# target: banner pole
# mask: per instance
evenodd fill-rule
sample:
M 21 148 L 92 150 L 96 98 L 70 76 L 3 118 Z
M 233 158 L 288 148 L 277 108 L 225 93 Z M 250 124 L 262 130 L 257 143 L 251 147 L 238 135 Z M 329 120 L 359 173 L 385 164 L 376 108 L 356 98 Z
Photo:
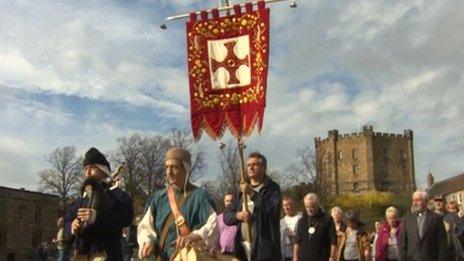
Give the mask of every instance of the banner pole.
M 167 17 L 164 21 L 160 26 L 160 28 L 164 30 L 168 28 L 167 27 L 166 22 L 179 19 L 188 18 L 190 15 L 190 13 L 183 13 L 185 14 L 180 14 Z M 230 10 L 233 9 L 233 5 L 229 5 L 217 8 L 218 11 Z M 268 4 L 269 3 L 281 2 L 286 1 L 290 1 L 288 0 L 264 0 L 264 3 Z M 293 8 L 297 7 L 296 0 L 291 0 L 291 2 L 290 7 Z M 249 3 L 252 3 L 250 4 L 257 5 L 259 1 L 254 1 Z M 209 9 L 204 11 L 208 12 L 206 13 L 211 13 L 213 9 Z M 196 15 L 200 15 L 201 11 L 196 11 L 195 13 Z M 239 5 L 242 7 L 245 7 L 245 3 L 243 3 Z
M 241 181 L 240 183 L 246 182 L 245 171 L 245 166 L 243 152 L 245 145 L 242 139 L 238 138 L 237 140 L 238 144 L 239 159 L 240 171 Z M 246 193 L 242 193 L 242 199 L 243 211 L 249 212 L 248 203 L 248 196 Z M 252 240 L 252 227 L 250 222 L 247 222 L 247 235 L 248 237 L 244 240 L 251 244 Z

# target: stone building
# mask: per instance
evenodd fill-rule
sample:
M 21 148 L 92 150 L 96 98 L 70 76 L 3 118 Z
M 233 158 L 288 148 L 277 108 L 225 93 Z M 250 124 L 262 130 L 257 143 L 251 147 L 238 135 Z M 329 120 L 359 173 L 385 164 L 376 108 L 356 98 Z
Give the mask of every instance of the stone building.
M 23 189 L 17 189 L 0 186 L 0 260 L 7 260 L 7 257 L 14 257 L 14 260 L 32 260 L 38 245 L 43 241 L 47 241 L 50 248 L 53 248 L 51 241 L 56 235 L 57 230 L 56 223 L 58 212 L 59 200 L 59 196 L 30 191 Z
M 351 192 L 360 192 L 372 190 L 383 191 L 387 191 L 403 195 L 410 194 L 415 190 L 414 158 L 413 147 L 413 134 L 412 130 L 405 130 L 403 134 L 378 133 L 374 131 L 372 126 L 364 126 L 362 132 L 342 135 L 338 133 L 338 130 L 332 130 L 328 131 L 328 137 L 324 139 L 316 136 L 315 140 L 316 162 L 316 171 L 325 187 L 330 191 L 330 194 L 335 195 Z

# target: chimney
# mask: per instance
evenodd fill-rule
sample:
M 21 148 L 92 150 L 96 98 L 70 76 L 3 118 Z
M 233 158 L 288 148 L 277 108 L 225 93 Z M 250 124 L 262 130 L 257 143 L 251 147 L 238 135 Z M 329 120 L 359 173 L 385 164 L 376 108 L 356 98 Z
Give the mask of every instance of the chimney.
M 429 173 L 427 177 L 427 188 L 431 188 L 434 184 L 434 177 L 432 173 Z

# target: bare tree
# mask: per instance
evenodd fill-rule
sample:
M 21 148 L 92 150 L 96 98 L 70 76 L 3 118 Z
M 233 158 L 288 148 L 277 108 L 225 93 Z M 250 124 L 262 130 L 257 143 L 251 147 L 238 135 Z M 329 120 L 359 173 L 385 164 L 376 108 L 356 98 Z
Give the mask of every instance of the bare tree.
M 146 136 L 142 137 L 140 145 L 140 157 L 142 172 L 142 177 L 144 181 L 142 182 L 144 189 L 147 193 L 147 194 L 151 194 L 155 189 L 163 187 L 165 179 L 164 170 L 164 162 L 165 154 L 169 146 L 169 140 L 165 137 L 158 135 L 153 136 Z
M 190 173 L 190 181 L 194 182 L 198 180 L 204 176 L 204 171 L 207 167 L 207 164 L 205 158 L 206 153 L 203 147 L 199 145 L 194 147 L 194 140 L 189 130 L 187 129 L 180 130 L 178 129 L 172 129 L 170 135 L 170 145 L 173 146 L 188 150 L 191 154 L 192 158 L 192 163 Z
M 56 149 L 51 153 L 45 157 L 45 159 L 49 165 L 49 168 L 42 170 L 38 172 L 39 180 L 39 190 L 45 192 L 56 194 L 60 196 L 61 203 L 63 208 L 66 206 L 68 199 L 76 195 L 77 195 L 81 181 L 83 177 L 82 172 L 82 158 L 76 157 L 76 148 L 72 146 L 67 146 L 65 147 Z
M 117 139 L 118 146 L 117 150 L 113 153 L 111 158 L 115 161 L 119 163 L 125 162 L 123 178 L 125 189 L 130 196 L 134 198 L 141 189 L 140 185 L 142 176 L 141 171 L 140 157 L 141 153 L 141 138 L 139 134 L 134 134 L 129 137 L 121 137 Z
M 316 159 L 313 151 L 308 147 L 304 147 L 306 148 L 296 150 L 297 160 L 289 165 L 286 169 L 286 176 L 291 183 L 296 184 L 311 184 L 313 192 L 317 193 L 322 205 L 326 205 L 330 203 L 331 197 L 327 190 L 324 178 L 317 174 L 316 167 Z
M 291 181 L 295 183 L 314 183 L 317 179 L 315 164 L 315 158 L 314 153 L 307 147 L 302 149 L 298 149 L 296 153 L 297 157 L 297 160 L 289 165 L 286 170 L 287 174 L 292 174 L 288 176 Z
M 191 146 L 194 142 L 193 137 L 192 137 L 190 132 L 188 129 L 184 129 L 180 130 L 175 128 L 172 128 L 170 134 L 170 140 L 171 146 L 176 147 L 180 147 L 178 148 L 189 150 Z
M 200 183 L 200 187 L 204 189 L 211 195 L 218 205 L 218 206 L 222 206 L 223 204 L 222 199 L 224 195 L 224 192 L 219 180 L 220 179 L 211 179 L 209 180 L 204 180 Z
M 276 169 L 271 168 L 267 170 L 266 175 L 270 177 L 273 181 L 280 185 L 281 188 L 283 189 L 289 185 L 289 182 L 286 181 L 286 177 L 285 174 L 280 171 Z
M 238 149 L 236 144 L 234 144 L 233 140 L 229 140 L 228 142 L 221 147 L 219 158 L 221 169 L 222 175 L 219 180 L 221 185 L 223 186 L 223 192 L 229 191 L 231 192 L 238 193 L 239 189 L 238 187 L 240 180 L 240 175 L 239 156 Z

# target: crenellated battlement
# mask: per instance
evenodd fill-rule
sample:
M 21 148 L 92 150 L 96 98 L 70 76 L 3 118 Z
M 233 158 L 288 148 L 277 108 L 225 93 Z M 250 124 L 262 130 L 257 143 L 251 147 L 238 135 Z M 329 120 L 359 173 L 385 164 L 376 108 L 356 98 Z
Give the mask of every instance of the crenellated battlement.
M 373 135 L 373 137 L 377 138 L 386 139 L 409 139 L 412 137 L 412 133 L 406 132 L 408 130 L 405 130 L 405 134 L 386 133 L 380 132 L 375 132 Z
M 315 143 L 319 145 L 320 144 L 324 144 L 335 139 L 339 140 L 346 140 L 370 136 L 377 138 L 388 139 L 412 139 L 413 135 L 412 130 L 408 129 L 404 130 L 404 134 L 378 132 L 374 132 L 373 126 L 363 126 L 361 132 L 352 133 L 346 134 L 339 134 L 338 129 L 328 130 L 328 137 L 323 139 L 320 137 L 315 137 Z

